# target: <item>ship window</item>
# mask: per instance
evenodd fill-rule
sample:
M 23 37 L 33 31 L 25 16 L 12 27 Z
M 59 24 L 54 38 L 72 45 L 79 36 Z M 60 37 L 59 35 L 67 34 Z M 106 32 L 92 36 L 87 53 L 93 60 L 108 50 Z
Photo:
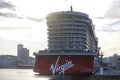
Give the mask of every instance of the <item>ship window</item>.
M 88 64 L 89 64 L 89 59 L 90 61 L 89 57 L 86 57 L 85 63 Z
M 67 57 L 65 56 L 60 56 L 61 59 L 65 59 Z

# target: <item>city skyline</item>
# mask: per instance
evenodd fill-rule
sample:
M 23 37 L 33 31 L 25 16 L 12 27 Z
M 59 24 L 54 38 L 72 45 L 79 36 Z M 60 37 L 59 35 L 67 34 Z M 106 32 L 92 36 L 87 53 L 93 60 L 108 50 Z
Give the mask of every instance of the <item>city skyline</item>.
M 90 18 L 92 18 L 95 28 L 96 34 L 98 38 L 99 46 L 103 52 L 105 56 L 110 56 L 114 54 L 115 53 L 120 53 L 119 46 L 120 48 L 120 45 L 118 45 L 120 42 L 120 36 L 119 38 L 120 32 L 120 16 L 119 12 L 120 6 L 120 1 L 118 0 L 93 0 L 76 0 L 78 1 L 70 0 L 57 0 L 59 1 L 54 0 L 50 1 L 46 0 L 21 0 L 1 0 L 0 3 L 0 28 L 0 55 L 4 54 L 17 55 L 17 44 L 22 44 L 30 50 L 30 56 L 32 56 L 34 51 L 35 52 L 47 48 L 47 27 L 45 18 L 48 13 L 60 11 L 66 11 L 70 10 L 70 5 L 74 6 L 73 7 L 73 11 L 83 12 L 89 14 Z

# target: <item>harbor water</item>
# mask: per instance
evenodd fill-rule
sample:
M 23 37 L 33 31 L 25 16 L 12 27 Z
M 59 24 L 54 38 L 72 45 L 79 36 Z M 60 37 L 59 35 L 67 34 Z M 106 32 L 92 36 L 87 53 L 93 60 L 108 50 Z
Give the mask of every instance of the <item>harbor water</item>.
M 88 80 L 88 77 L 87 79 L 85 75 L 85 77 L 83 76 L 78 76 L 80 77 L 74 76 L 75 77 L 68 75 L 41 75 L 37 73 L 33 72 L 33 70 L 31 69 L 0 69 L 0 80 L 75 80 L 72 78 L 77 78 L 81 80 Z
M 92 76 L 78 75 L 41 75 L 37 73 L 33 72 L 33 69 L 0 69 L 0 80 L 120 80 L 120 76 L 104 76 L 106 77 L 102 76 Z

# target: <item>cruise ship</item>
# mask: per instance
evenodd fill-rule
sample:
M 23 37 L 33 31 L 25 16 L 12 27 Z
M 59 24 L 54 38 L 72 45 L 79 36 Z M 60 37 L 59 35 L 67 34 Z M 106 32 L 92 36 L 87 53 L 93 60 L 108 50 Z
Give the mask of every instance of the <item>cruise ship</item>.
M 92 74 L 94 71 L 94 63 L 95 57 L 98 53 L 98 39 L 95 34 L 95 27 L 93 24 L 92 19 L 90 19 L 88 14 L 80 12 L 73 11 L 71 7 L 71 10 L 69 11 L 54 12 L 47 15 L 46 17 L 48 29 L 48 49 L 38 51 L 37 53 L 34 53 L 36 59 L 34 67 L 34 71 L 41 74 L 51 74 L 55 75 L 64 74 Z

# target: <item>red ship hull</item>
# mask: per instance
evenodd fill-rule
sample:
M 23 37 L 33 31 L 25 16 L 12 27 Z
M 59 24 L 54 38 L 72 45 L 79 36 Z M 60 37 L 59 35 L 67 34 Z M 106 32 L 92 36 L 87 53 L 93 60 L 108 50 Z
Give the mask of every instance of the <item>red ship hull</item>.
M 42 55 L 44 56 L 40 55 L 36 55 L 36 60 L 34 68 L 34 71 L 41 74 L 56 74 L 54 75 L 61 74 L 92 74 L 94 67 L 94 56 L 77 55 L 59 55 L 61 56 L 57 55 Z

